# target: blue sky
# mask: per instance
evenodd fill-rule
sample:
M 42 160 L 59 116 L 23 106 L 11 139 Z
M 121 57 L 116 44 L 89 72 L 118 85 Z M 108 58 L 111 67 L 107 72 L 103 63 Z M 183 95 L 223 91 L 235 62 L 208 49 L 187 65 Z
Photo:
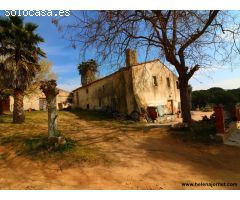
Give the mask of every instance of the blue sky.
M 80 85 L 80 79 L 79 74 L 77 68 L 79 61 L 79 54 L 77 49 L 73 49 L 70 45 L 69 41 L 63 39 L 61 35 L 58 31 L 55 25 L 53 25 L 51 21 L 53 19 L 50 17 L 26 17 L 24 22 L 31 22 L 35 23 L 39 25 L 38 29 L 38 33 L 45 39 L 45 43 L 41 44 L 40 47 L 45 51 L 47 55 L 47 59 L 53 63 L 53 70 L 57 75 L 58 87 L 69 91 L 74 89 Z
M 53 63 L 53 71 L 57 74 L 58 78 L 58 87 L 70 91 L 80 86 L 80 77 L 78 73 L 77 66 L 80 61 L 79 52 L 77 49 L 73 49 L 70 45 L 69 41 L 63 39 L 61 35 L 51 21 L 52 17 L 25 17 L 25 22 L 31 22 L 35 23 L 39 25 L 37 32 L 45 39 L 45 43 L 41 44 L 40 47 L 45 51 L 47 55 L 47 59 Z M 198 72 L 192 79 L 190 82 L 194 90 L 202 89 L 206 89 L 212 87 L 221 87 L 225 89 L 238 88 L 240 87 L 240 66 L 224 66 L 224 68 L 219 69 L 215 70 L 203 71 Z M 106 70 L 100 70 L 100 76 L 103 76 L 107 74 L 113 72 L 107 67 L 102 67 Z M 240 56 L 236 59 L 240 61 Z

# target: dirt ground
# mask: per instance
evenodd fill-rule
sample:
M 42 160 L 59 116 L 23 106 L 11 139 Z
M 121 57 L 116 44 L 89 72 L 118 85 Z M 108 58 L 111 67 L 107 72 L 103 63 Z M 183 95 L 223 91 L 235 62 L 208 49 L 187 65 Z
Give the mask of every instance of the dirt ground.
M 108 119 L 89 116 L 85 113 L 79 114 L 67 112 L 60 112 L 59 117 L 59 129 L 67 136 L 79 141 L 77 143 L 78 148 L 87 148 L 94 159 L 89 162 L 80 161 L 73 156 L 65 158 L 64 155 L 58 160 L 32 158 L 28 156 L 18 155 L 15 150 L 19 138 L 32 136 L 35 134 L 46 134 L 47 128 L 47 114 L 43 112 L 33 112 L 27 114 L 26 124 L 22 125 L 13 125 L 9 116 L 4 119 L 0 120 L 0 139 L 13 136 L 12 142 L 0 144 L 0 156 L 7 152 L 7 156 L 0 158 L 0 189 L 152 189 L 156 190 L 163 189 L 240 189 L 240 153 L 239 148 L 221 145 L 207 145 L 187 142 L 178 137 L 173 136 L 170 132 L 168 127 L 164 126 L 160 126 L 146 127 L 142 124 L 126 122 L 120 122 Z M 206 186 L 183 186 L 182 183 L 212 183 L 210 184 L 218 183 L 224 184 L 238 183 L 237 187 L 220 186 L 216 187 Z M 86 151 L 86 155 L 90 157 Z

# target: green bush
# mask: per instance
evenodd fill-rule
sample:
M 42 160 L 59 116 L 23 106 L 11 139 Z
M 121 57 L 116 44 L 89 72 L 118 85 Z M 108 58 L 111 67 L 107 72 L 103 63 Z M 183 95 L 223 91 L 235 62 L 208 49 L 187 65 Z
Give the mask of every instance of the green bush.
M 18 154 L 37 154 L 47 152 L 53 152 L 51 153 L 58 152 L 63 153 L 63 152 L 72 150 L 75 146 L 75 141 L 71 139 L 65 138 L 66 142 L 61 144 L 54 142 L 51 141 L 47 138 L 49 137 L 41 136 L 36 136 L 38 137 L 31 138 L 26 140 L 23 145 L 22 149 L 19 152 L 18 150 Z
M 237 89 L 225 90 L 221 88 L 214 87 L 207 90 L 203 90 L 193 91 L 192 94 L 192 100 L 193 108 L 200 107 L 205 107 L 209 104 L 217 104 L 215 105 L 221 104 L 225 106 L 226 105 L 232 104 L 234 105 L 238 102 L 240 102 L 240 88 Z
M 240 102 L 239 102 L 237 103 L 236 104 L 236 108 L 240 108 Z
M 173 128 L 172 131 L 176 135 L 180 137 L 184 140 L 187 141 L 191 141 L 203 143 L 215 143 L 216 141 L 216 130 L 214 120 L 209 120 L 207 121 L 203 121 L 193 122 L 190 127 L 187 127 Z
M 213 110 L 213 105 L 211 104 L 207 104 L 206 106 L 201 109 L 201 111 L 206 112 L 212 112 Z

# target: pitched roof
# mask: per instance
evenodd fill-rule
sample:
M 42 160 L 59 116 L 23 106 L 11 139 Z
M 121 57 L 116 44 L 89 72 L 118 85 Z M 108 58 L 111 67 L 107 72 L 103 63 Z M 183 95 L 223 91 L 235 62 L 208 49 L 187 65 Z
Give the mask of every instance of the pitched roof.
M 144 62 L 133 65 L 129 67 L 125 67 L 121 68 L 117 71 L 113 73 L 101 78 L 94 81 L 86 85 L 82 86 L 81 86 L 77 88 L 72 91 L 73 92 L 79 89 L 87 87 L 97 82 L 110 77 L 115 75 L 116 74 L 121 72 L 124 71 L 128 70 L 133 67 L 145 64 L 159 61 L 161 63 L 160 59 L 155 59 L 153 60 Z M 174 74 L 168 67 L 167 68 Z M 166 67 L 165 64 L 164 66 Z
M 113 73 L 101 78 L 94 81 L 86 85 L 82 86 L 79 87 L 72 91 L 73 92 L 81 88 L 84 88 L 88 86 L 92 85 L 92 84 L 102 80 L 110 77 L 115 75 L 116 74 L 120 72 L 125 71 L 131 68 L 132 67 L 140 65 L 149 63 L 153 62 L 160 61 L 159 59 L 155 59 L 155 60 L 145 62 L 136 64 L 137 65 L 133 65 L 129 67 L 125 67 L 121 68 L 117 71 Z
M 57 87 L 58 90 L 68 93 L 72 93 L 71 92 Z

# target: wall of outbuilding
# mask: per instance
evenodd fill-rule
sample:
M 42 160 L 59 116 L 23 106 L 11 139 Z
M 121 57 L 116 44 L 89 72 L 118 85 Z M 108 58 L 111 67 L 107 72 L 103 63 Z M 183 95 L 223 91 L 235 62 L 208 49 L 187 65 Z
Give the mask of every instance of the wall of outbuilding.
M 180 108 L 180 95 L 179 90 L 177 87 L 177 83 L 178 79 L 176 75 L 165 66 L 158 60 L 145 63 L 123 68 L 115 73 L 103 78 L 83 87 L 81 87 L 73 91 L 73 105 L 78 108 L 94 110 L 115 110 L 121 113 L 130 114 L 134 111 L 140 111 L 142 107 L 146 109 L 149 106 L 161 106 L 164 110 L 164 114 L 175 114 Z M 170 112 L 169 103 L 172 103 L 172 110 Z M 168 84 L 167 77 L 169 80 L 170 85 Z
M 121 69 L 113 75 L 108 76 L 94 82 L 90 84 L 80 88 L 73 91 L 73 97 L 74 107 L 85 109 L 98 110 L 106 110 L 117 111 L 123 113 L 128 113 L 132 106 L 132 102 L 134 102 L 134 98 L 131 85 L 131 70 L 127 68 Z
M 133 90 L 137 103 L 139 107 L 145 108 L 149 106 L 162 106 L 164 109 L 164 113 L 168 114 L 175 113 L 180 109 L 180 92 L 177 87 L 178 83 L 178 77 L 158 60 L 135 66 L 132 73 L 133 75 Z M 170 101 L 173 105 L 173 113 L 168 109 Z M 169 85 L 167 79 L 169 79 Z

